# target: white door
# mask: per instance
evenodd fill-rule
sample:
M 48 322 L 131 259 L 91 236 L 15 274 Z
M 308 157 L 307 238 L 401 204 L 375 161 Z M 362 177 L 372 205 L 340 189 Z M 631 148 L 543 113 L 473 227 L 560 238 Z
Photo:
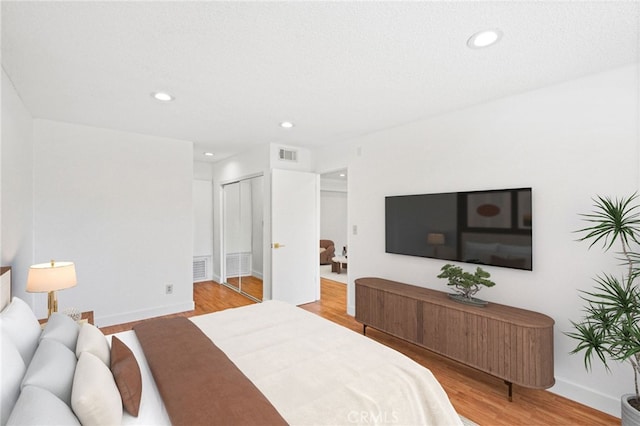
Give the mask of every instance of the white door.
M 319 267 L 319 175 L 313 173 L 274 169 L 272 173 L 272 218 L 272 298 L 297 305 L 317 301 L 320 296 Z

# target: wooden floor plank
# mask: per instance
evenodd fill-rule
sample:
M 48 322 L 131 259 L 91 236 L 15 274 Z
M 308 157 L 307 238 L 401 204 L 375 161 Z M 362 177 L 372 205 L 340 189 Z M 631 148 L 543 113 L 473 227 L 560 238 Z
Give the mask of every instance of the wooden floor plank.
M 530 389 L 514 386 L 513 402 L 508 402 L 506 384 L 501 380 L 440 356 L 425 349 L 398 339 L 368 327 L 367 336 L 399 351 L 429 369 L 443 386 L 456 410 L 461 414 L 482 426 L 549 425 L 620 425 L 619 419 L 547 391 Z M 357 332 L 362 333 L 362 325 L 346 313 L 346 284 L 322 278 L 321 300 L 300 307 Z M 228 288 L 214 282 L 194 283 L 194 292 L 195 310 L 175 315 L 188 316 L 199 315 L 254 303 L 247 298 Z M 107 334 L 131 329 L 135 323 L 129 323 L 100 329 Z

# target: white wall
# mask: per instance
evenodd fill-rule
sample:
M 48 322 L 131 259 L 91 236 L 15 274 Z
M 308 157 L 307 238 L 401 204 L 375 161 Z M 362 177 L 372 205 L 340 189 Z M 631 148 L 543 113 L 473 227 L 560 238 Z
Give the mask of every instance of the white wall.
M 206 276 L 203 280 L 213 280 L 213 186 L 212 182 L 213 178 L 213 168 L 211 163 L 202 161 L 195 161 L 193 167 L 194 180 L 193 185 L 194 231 L 193 229 L 194 241 L 194 257 L 206 257 L 208 263 Z
M 347 192 L 327 191 L 320 191 L 320 238 L 332 240 L 334 242 L 336 250 L 336 255 L 341 255 L 343 246 L 347 246 Z
M 35 120 L 34 147 L 34 260 L 39 263 L 54 259 L 75 261 L 79 284 L 74 288 L 58 292 L 60 308 L 71 307 L 94 311 L 96 322 L 100 326 L 193 309 L 192 265 L 193 249 L 193 220 L 192 199 L 193 161 L 192 144 L 188 142 L 44 120 Z M 174 284 L 173 295 L 165 295 L 165 284 Z
M 194 168 L 193 173 L 195 180 L 202 180 L 211 181 L 213 178 L 213 167 L 212 163 L 205 162 L 199 161 L 194 161 L 193 168 Z
M 1 173 L 0 186 L 2 211 L 0 216 L 1 224 L 1 265 L 12 267 L 12 285 L 13 295 L 21 298 L 30 304 L 37 300 L 46 307 L 46 297 L 37 297 L 25 291 L 28 270 L 33 261 L 33 130 L 33 119 L 23 104 L 7 75 L 2 69 L 2 106 Z
M 207 275 L 202 279 L 197 281 L 213 280 L 212 272 L 213 250 L 213 209 L 212 194 L 213 190 L 211 180 L 200 180 L 196 179 L 193 183 L 193 240 L 194 244 L 193 249 L 193 257 L 206 257 L 208 266 Z
M 347 183 L 347 178 L 342 179 L 338 179 L 328 178 L 324 176 L 321 176 L 320 181 L 320 185 L 321 191 L 328 191 L 347 192 L 348 188 Z
M 213 252 L 213 246 L 212 237 L 213 233 L 212 212 L 212 185 L 211 181 L 201 180 L 193 180 L 193 184 L 194 239 L 194 243 L 193 256 L 211 256 Z
M 384 250 L 384 197 L 390 195 L 524 187 L 533 187 L 533 224 L 534 258 L 533 272 L 487 267 L 497 285 L 480 293 L 480 298 L 545 313 L 555 320 L 555 385 L 552 391 L 619 416 L 619 395 L 633 391 L 631 367 L 614 365 L 610 375 L 596 362 L 592 373 L 585 372 L 581 355 L 568 355 L 576 344 L 562 333 L 571 330 L 570 319 L 580 319 L 582 304 L 578 296 L 578 289 L 588 290 L 593 287 L 592 277 L 602 271 L 615 272 L 618 267 L 613 255 L 576 241 L 575 231 L 583 226 L 578 214 L 590 211 L 594 194 L 622 196 L 638 191 L 639 161 L 639 66 L 631 66 L 480 105 L 353 140 L 343 152 L 349 163 L 349 276 L 348 311 L 354 313 L 354 279 L 363 276 L 376 276 L 445 291 L 446 283 L 436 278 L 443 261 L 388 254 Z M 357 226 L 357 236 L 352 233 L 352 226 Z

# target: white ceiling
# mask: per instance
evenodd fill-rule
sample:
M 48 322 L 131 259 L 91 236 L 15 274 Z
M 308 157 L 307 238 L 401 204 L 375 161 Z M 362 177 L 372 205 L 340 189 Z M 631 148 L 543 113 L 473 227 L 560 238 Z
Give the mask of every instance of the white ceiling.
M 2 65 L 33 117 L 37 117 L 194 141 L 195 158 L 204 162 L 203 151 L 215 152 L 214 161 L 257 144 L 274 142 L 307 147 L 340 143 L 351 138 L 452 110 L 640 61 L 639 1 L 419 2 L 57 2 L 2 1 Z M 465 42 L 474 32 L 497 27 L 505 34 L 498 44 L 485 49 L 469 49 Z M 163 89 L 175 95 L 176 101 L 164 105 L 152 99 L 149 93 Z M 278 126 L 285 119 L 297 125 L 288 131 Z

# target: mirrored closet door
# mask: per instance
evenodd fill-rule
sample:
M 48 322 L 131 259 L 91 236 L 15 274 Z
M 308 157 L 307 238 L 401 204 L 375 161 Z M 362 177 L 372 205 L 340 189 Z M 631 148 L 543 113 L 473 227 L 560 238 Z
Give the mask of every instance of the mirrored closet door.
M 263 176 L 258 176 L 227 184 L 223 186 L 223 261 L 225 266 L 224 271 L 223 284 L 228 286 L 256 301 L 261 301 L 263 297 L 263 284 L 262 280 L 263 262 Z

